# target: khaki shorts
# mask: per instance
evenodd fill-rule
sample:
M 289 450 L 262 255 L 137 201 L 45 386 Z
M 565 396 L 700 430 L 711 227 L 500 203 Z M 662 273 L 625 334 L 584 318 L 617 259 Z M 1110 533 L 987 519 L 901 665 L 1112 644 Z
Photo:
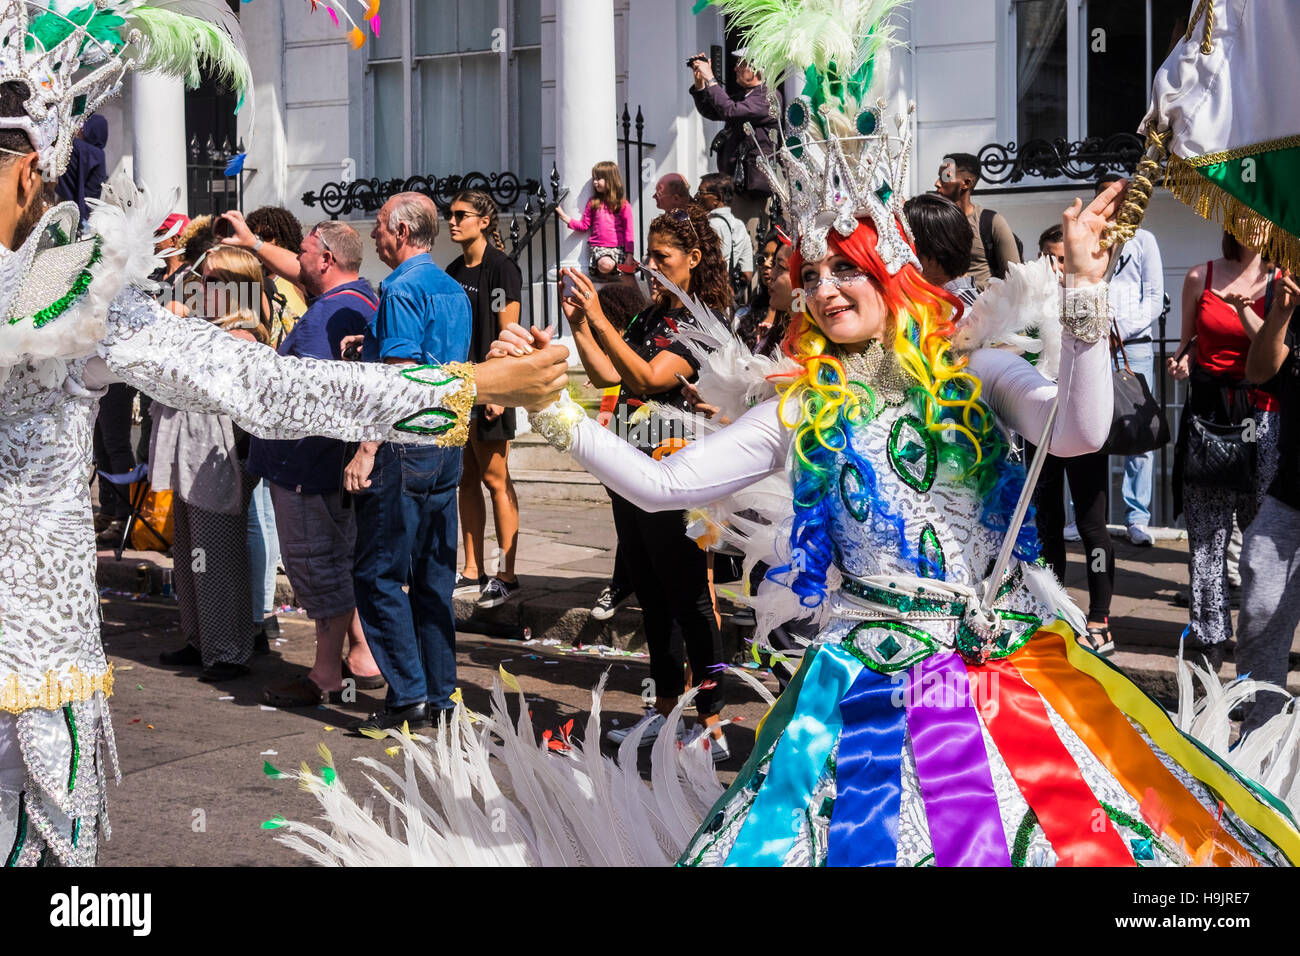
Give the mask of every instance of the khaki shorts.
M 354 513 L 351 507 L 344 507 L 342 491 L 325 494 L 299 494 L 268 481 L 274 507 L 282 562 L 295 593 L 295 599 L 313 621 L 350 613 L 356 605 L 352 574 L 356 529 Z

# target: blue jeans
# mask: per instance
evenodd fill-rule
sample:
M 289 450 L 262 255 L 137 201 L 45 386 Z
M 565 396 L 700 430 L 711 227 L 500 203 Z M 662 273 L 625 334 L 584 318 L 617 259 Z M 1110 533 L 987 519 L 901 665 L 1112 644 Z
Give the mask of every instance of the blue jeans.
M 278 537 L 268 481 L 262 480 L 255 485 L 248 509 L 247 546 L 249 553 L 250 581 L 252 602 L 252 618 L 255 628 L 260 628 L 267 616 L 273 616 L 275 609 L 274 602 L 277 570 L 280 560 Z
M 1125 523 L 1129 526 L 1147 527 L 1150 521 L 1154 451 L 1139 455 L 1126 457 L 1121 492 L 1125 507 Z M 1125 345 L 1125 351 L 1132 371 L 1143 376 L 1152 392 L 1156 394 L 1156 384 L 1153 378 L 1153 346 L 1149 343 Z
M 379 450 L 370 476 L 371 487 L 354 497 L 357 525 L 354 579 L 358 611 L 369 646 L 389 687 L 386 702 L 390 710 L 425 702 L 437 709 L 450 709 L 456 684 L 455 623 L 452 596 L 458 546 L 457 492 L 462 466 L 462 449 L 423 445 L 384 443 Z

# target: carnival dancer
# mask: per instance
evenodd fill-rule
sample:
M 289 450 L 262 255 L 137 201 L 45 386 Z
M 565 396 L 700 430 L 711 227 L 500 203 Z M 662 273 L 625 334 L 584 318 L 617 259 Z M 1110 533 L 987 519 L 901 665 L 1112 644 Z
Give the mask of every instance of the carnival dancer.
M 318 794 L 332 828 L 328 832 L 293 823 L 285 841 L 330 862 L 420 857 L 454 861 L 652 861 L 692 817 L 700 824 L 682 843 L 681 865 L 1284 865 L 1300 861 L 1300 834 L 1286 805 L 1179 730 L 1161 707 L 1076 639 L 1087 624 L 1039 558 L 1032 523 L 1011 532 L 1026 475 L 1008 456 L 1008 427 L 1063 457 L 1093 452 L 1105 441 L 1111 418 L 1106 232 L 1119 210 L 1123 184 L 1111 184 L 1086 209 L 1078 199 L 1062 216 L 1068 284 L 1062 291 L 1047 266 L 1024 265 L 1006 309 L 967 327 L 958 298 L 924 281 L 908 234 L 901 199 L 910 141 L 890 136 L 871 78 L 882 75 L 894 1 L 854 4 L 719 0 L 732 23 L 745 33 L 747 57 L 775 82 L 791 66 L 808 84 L 788 108 L 779 152 L 781 201 L 798 226 L 791 275 L 804 297 L 782 345 L 795 370 L 777 379 L 778 394 L 738 414 L 760 394 L 768 367 L 737 351 L 705 309 L 679 324 L 678 340 L 713 343 L 717 359 L 700 369 L 699 391 L 734 421 L 659 461 L 640 454 L 598 426 L 567 395 L 532 414 L 533 428 L 637 507 L 650 510 L 708 507 L 736 523 L 726 539 L 773 566 L 753 597 L 760 632 L 801 609 L 817 623 L 797 671 L 758 729 L 753 752 L 731 787 L 694 815 L 705 787 L 688 743 L 677 756 L 661 734 L 648 795 L 627 765 L 616 778 L 594 744 L 599 694 L 582 743 L 568 739 L 554 759 L 533 743 L 525 705 L 513 726 L 498 695 L 486 731 L 464 723 L 441 730 L 438 748 L 407 756 L 406 833 L 420 833 L 419 847 L 366 821 L 336 784 L 299 775 Z M 1055 384 L 1011 350 L 986 346 L 1023 340 L 1022 329 L 1042 321 L 1045 301 L 1062 340 Z M 516 796 L 505 835 L 489 825 L 503 799 L 493 777 L 508 778 Z M 547 339 L 514 328 L 502 336 L 502 350 L 537 346 Z M 408 792 L 417 762 L 432 785 L 432 798 Z M 785 522 L 770 489 L 785 479 Z M 739 520 L 767 499 L 767 522 Z M 482 810 L 465 798 L 467 784 L 481 793 Z
M 204 320 L 164 312 L 148 294 L 150 273 L 162 263 L 155 254 L 156 228 L 172 210 L 173 196 L 152 199 L 124 179 L 111 183 L 90 219 L 90 236 L 76 242 L 79 213 L 74 203 L 48 207 L 53 183 L 66 168 L 74 136 L 90 114 L 118 90 L 128 68 L 197 76 L 199 67 L 233 78 L 241 93 L 251 85 L 236 21 L 223 2 L 99 2 L 68 15 L 69 3 L 7 0 L 0 2 L 0 346 L 0 803 L 0 854 L 7 865 L 93 863 L 104 818 L 106 773 L 115 763 L 107 704 L 114 677 L 101 646 L 90 504 L 91 430 L 98 399 L 113 381 L 127 383 L 177 409 L 230 416 L 241 427 L 262 437 L 288 439 L 323 433 L 350 440 L 463 442 L 474 401 L 526 406 L 564 386 L 565 352 L 560 348 L 478 367 L 468 366 L 403 368 L 281 359 L 262 345 L 244 343 Z

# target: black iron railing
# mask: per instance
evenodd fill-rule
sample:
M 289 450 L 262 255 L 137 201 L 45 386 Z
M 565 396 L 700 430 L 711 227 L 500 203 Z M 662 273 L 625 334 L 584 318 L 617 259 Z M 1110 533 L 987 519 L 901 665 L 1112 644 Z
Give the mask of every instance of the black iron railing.
M 522 179 L 513 172 L 490 173 L 470 172 L 465 174 L 442 176 L 418 176 L 403 180 L 360 179 L 349 182 L 332 182 L 302 196 L 302 202 L 309 207 L 320 207 L 324 213 L 334 219 L 356 212 L 375 213 L 390 199 L 401 192 L 417 192 L 430 197 L 445 217 L 456 194 L 464 190 L 479 190 L 491 195 L 501 209 L 506 210 L 516 206 L 522 197 L 540 192 L 542 184 L 532 179 Z
M 1017 185 L 1029 180 L 1043 180 L 1094 181 L 1106 173 L 1132 174 L 1144 153 L 1143 139 L 1132 133 L 1120 133 L 1107 137 L 1096 137 L 1078 141 L 1034 139 L 1018 145 L 1014 142 L 1004 144 L 992 143 L 984 146 L 977 152 L 982 180 L 988 186 L 980 188 L 982 193 L 1019 192 L 1060 188 L 1049 183 L 1034 185 Z
M 623 176 L 630 203 L 634 184 L 636 188 L 636 217 L 639 241 L 638 251 L 644 255 L 645 243 L 645 232 L 647 223 L 644 207 L 644 195 L 647 177 L 643 174 L 645 150 L 655 148 L 655 144 L 644 139 L 644 118 L 639 105 L 635 117 L 635 139 L 632 138 L 632 118 L 626 103 L 620 119 L 622 134 L 618 141 L 623 150 Z M 632 152 L 635 147 L 636 165 L 632 166 Z
M 236 157 L 244 152 L 243 141 L 233 147 L 229 140 L 218 147 L 211 136 L 203 143 L 196 135 L 189 144 L 187 162 L 188 209 L 191 216 L 214 215 L 241 208 L 245 175 L 241 167 L 235 175 L 227 175 L 227 170 Z
M 569 194 L 569 189 L 561 187 L 557 166 L 553 165 L 550 177 L 550 198 L 540 183 L 533 193 L 525 197 L 522 225 L 518 209 L 511 213 L 509 232 L 511 243 L 511 258 L 519 265 L 525 277 L 528 302 L 527 322 L 530 327 L 538 324 L 535 285 L 540 281 L 542 285 L 542 302 L 541 327 L 552 325 L 552 306 L 559 335 L 565 334 L 564 314 L 560 306 L 561 284 L 555 281 L 553 270 L 558 268 L 561 237 L 559 220 L 556 211 Z M 555 258 L 551 259 L 548 231 L 553 235 Z M 554 297 L 550 288 L 550 282 L 555 282 Z

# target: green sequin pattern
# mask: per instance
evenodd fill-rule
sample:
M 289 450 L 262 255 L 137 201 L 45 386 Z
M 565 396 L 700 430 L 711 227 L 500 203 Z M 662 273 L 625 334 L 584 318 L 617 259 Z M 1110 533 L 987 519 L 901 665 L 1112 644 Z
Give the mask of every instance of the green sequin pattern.
M 923 492 L 929 491 L 933 484 L 937 470 L 938 455 L 934 439 L 922 420 L 915 415 L 907 414 L 896 419 L 891 429 L 887 448 L 890 465 L 901 480 L 913 489 Z

